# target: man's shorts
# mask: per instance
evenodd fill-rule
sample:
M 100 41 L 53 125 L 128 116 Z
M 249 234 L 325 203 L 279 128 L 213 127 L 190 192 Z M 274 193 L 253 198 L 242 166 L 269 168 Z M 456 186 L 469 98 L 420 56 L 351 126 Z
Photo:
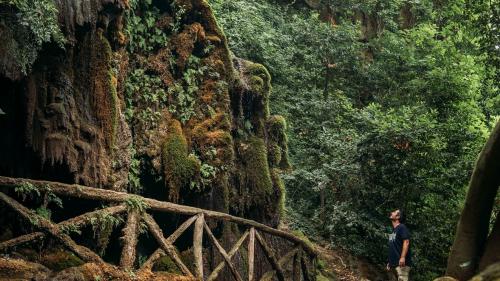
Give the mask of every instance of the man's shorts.
M 407 281 L 409 280 L 409 276 L 410 268 L 409 266 L 399 267 L 399 266 L 394 269 L 397 276 L 397 280 L 400 281 Z

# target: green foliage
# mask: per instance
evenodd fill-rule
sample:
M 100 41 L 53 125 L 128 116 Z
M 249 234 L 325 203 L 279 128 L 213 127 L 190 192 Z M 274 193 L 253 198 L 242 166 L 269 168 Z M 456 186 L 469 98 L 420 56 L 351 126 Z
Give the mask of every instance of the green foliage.
M 65 224 L 67 225 L 62 225 L 60 228 L 61 231 L 69 235 L 73 233 L 80 235 L 82 233 L 80 229 L 77 225 L 73 224 Z
M 201 59 L 193 55 L 191 55 L 188 60 L 187 65 L 187 69 L 185 70 L 181 79 L 175 82 L 173 86 L 168 89 L 169 95 L 173 98 L 174 102 L 169 107 L 169 111 L 177 117 L 182 123 L 186 123 L 191 117 L 195 115 L 195 106 L 200 84 L 203 77 L 210 69 L 206 66 L 200 66 Z
M 302 229 L 309 235 L 320 235 L 328 238 L 335 245 L 382 265 L 385 260 L 385 248 L 389 225 L 387 214 L 392 208 L 405 208 L 409 219 L 407 223 L 412 233 L 415 268 L 413 275 L 416 280 L 430 280 L 443 273 L 455 226 L 475 159 L 488 133 L 488 126 L 497 116 L 498 88 L 493 81 L 498 72 L 494 63 L 498 50 L 492 50 L 492 30 L 471 22 L 488 22 L 491 27 L 495 26 L 491 16 L 497 12 L 485 1 L 466 4 L 462 1 L 346 1 L 328 0 L 320 1 L 320 5 L 330 5 L 335 12 L 332 16 L 338 25 L 322 22 L 317 12 L 298 3 L 284 5 L 278 1 L 212 0 L 211 4 L 236 56 L 265 64 L 273 79 L 272 109 L 289 120 L 290 157 L 295 170 L 284 176 L 287 188 L 288 215 L 293 219 L 292 225 Z M 375 34 L 366 34 L 368 29 L 352 19 L 361 11 L 368 21 L 377 24 Z M 400 12 L 404 5 L 409 5 L 414 22 L 403 28 L 403 19 Z M 279 158 L 275 144 L 268 145 L 271 163 Z
M 143 1 L 139 0 L 129 0 L 130 9 L 126 13 L 127 24 L 126 27 L 126 31 L 129 41 L 128 48 L 131 53 L 147 53 L 159 48 L 166 46 L 168 40 L 168 36 L 163 30 L 158 27 L 157 22 L 161 16 L 159 9 L 152 5 L 152 0 L 147 0 Z M 140 14 L 136 13 L 141 10 Z
M 148 208 L 149 210 L 149 205 L 144 201 L 142 197 L 132 195 L 126 198 L 125 203 L 129 212 L 133 210 L 138 212 L 141 213 L 145 212 Z
M 115 216 L 110 214 L 106 212 L 102 212 L 97 215 L 98 216 L 92 216 L 94 217 L 90 218 L 90 223 L 95 236 L 96 236 L 100 233 L 102 233 L 111 229 L 111 230 L 120 225 L 124 223 L 123 217 L 119 216 Z M 134 207 L 129 207 L 129 204 L 127 199 L 126 203 L 128 208 L 136 208 Z M 134 206 L 139 205 L 141 205 L 136 202 L 134 203 L 130 203 Z M 130 198 L 134 196 L 129 197 Z
M 40 207 L 35 210 L 36 214 L 48 220 L 52 219 L 51 218 L 52 213 L 50 209 L 44 207 Z
M 147 74 L 143 68 L 136 68 L 131 71 L 127 77 L 125 85 L 125 93 L 127 109 L 125 113 L 128 120 L 132 120 L 134 117 L 146 124 L 156 124 L 161 115 L 157 109 L 161 108 L 162 105 L 166 103 L 168 97 L 161 80 L 158 76 Z M 145 104 L 149 107 L 136 107 L 137 104 Z
M 17 194 L 21 196 L 24 201 L 26 198 L 30 198 L 36 195 L 36 196 L 40 196 L 40 192 L 38 188 L 29 182 L 24 182 L 19 185 L 17 185 L 14 189 Z
M 15 60 L 16 67 L 25 75 L 30 69 L 44 43 L 50 42 L 54 42 L 63 48 L 66 41 L 58 25 L 58 12 L 54 0 L 1 0 L 0 5 L 5 5 L 14 10 L 12 14 L 6 14 L 0 21 L 0 25 L 7 27 L 6 37 L 3 43 L 7 45 L 8 56 Z
M 136 155 L 136 151 L 132 145 L 130 148 L 131 156 L 131 158 L 130 167 L 128 175 L 128 190 L 132 192 L 137 194 L 138 193 L 142 190 L 142 186 L 140 182 L 140 167 L 141 163 L 140 159 L 138 159 Z

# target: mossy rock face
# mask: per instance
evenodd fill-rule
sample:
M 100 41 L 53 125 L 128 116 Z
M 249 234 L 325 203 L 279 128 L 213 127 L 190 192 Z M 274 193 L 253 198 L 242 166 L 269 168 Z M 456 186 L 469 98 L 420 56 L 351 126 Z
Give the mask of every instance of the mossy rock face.
M 276 168 L 272 168 L 271 171 L 271 177 L 273 185 L 274 190 L 274 194 L 277 199 L 276 201 L 280 203 L 276 206 L 279 212 L 274 212 L 281 217 L 285 216 L 284 215 L 285 210 L 286 190 L 285 185 L 283 181 L 280 176 L 280 170 Z M 279 221 L 279 217 L 277 220 Z
M 168 130 L 168 135 L 164 143 L 162 156 L 165 177 L 169 191 L 168 196 L 171 201 L 177 202 L 179 198 L 179 192 L 181 188 L 188 186 L 190 182 L 198 176 L 200 169 L 200 162 L 193 156 L 188 154 L 188 146 L 186 138 L 183 134 L 180 122 L 176 120 L 172 120 Z
M 111 70 L 112 50 L 109 42 L 103 33 L 105 31 L 98 29 L 96 33 L 92 38 L 94 42 L 91 61 L 92 61 L 91 68 L 92 78 L 94 85 L 94 90 L 93 105 L 95 109 L 97 119 L 100 121 L 108 147 L 109 148 L 113 148 L 118 120 L 118 114 L 119 100 L 117 94 L 115 83 L 116 78 Z
M 41 263 L 48 268 L 54 271 L 60 271 L 72 267 L 83 265 L 84 263 L 83 261 L 72 253 L 64 250 L 57 250 L 48 253 L 42 256 Z
M 271 167 L 278 167 L 285 170 L 290 168 L 288 153 L 288 148 L 286 132 L 287 125 L 285 120 L 283 116 L 277 115 L 272 115 L 267 119 L 266 124 L 266 130 L 268 138 L 269 162 Z
M 245 71 L 244 73 L 248 75 L 248 84 L 253 91 L 263 97 L 268 98 L 271 90 L 271 76 L 268 70 L 261 64 L 256 63 L 252 63 L 247 61 L 245 67 Z
M 273 190 L 273 185 L 268 164 L 266 145 L 262 139 L 256 137 L 252 137 L 246 142 L 240 144 L 240 155 L 244 166 L 241 172 L 241 183 L 243 186 L 244 194 L 241 194 L 244 206 L 248 208 L 252 205 L 262 206 L 266 205 L 266 200 Z

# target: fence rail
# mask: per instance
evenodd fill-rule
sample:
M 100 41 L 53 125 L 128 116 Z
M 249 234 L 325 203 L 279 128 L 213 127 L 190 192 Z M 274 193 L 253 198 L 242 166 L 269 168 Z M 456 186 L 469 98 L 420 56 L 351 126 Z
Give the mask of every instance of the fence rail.
M 312 247 L 299 238 L 291 234 L 254 221 L 219 212 L 142 197 L 137 195 L 79 185 L 0 176 L 0 187 L 11 188 L 29 183 L 37 187 L 42 187 L 41 192 L 49 190 L 55 195 L 114 203 L 118 205 L 86 213 L 56 224 L 40 216 L 3 192 L 0 192 L 0 200 L 17 212 L 24 218 L 31 221 L 36 220 L 35 226 L 41 231 L 27 234 L 0 243 L 0 252 L 7 252 L 14 247 L 49 235 L 59 241 L 83 260 L 87 262 L 104 262 L 100 256 L 86 247 L 77 244 L 64 230 L 71 226 L 80 228 L 91 223 L 93 219 L 104 214 L 114 215 L 127 212 L 127 216 L 122 238 L 123 245 L 120 260 L 120 267 L 127 270 L 135 270 L 134 266 L 137 256 L 136 249 L 140 224 L 143 222 L 160 247 L 136 270 L 151 270 L 155 262 L 165 255 L 169 256 L 181 271 L 183 275 L 201 280 L 214 281 L 226 266 L 235 280 L 240 281 L 246 280 L 251 281 L 256 280 L 255 265 L 255 249 L 258 244 L 267 258 L 272 269 L 261 276 L 259 280 L 270 280 L 274 277 L 281 281 L 285 280 L 285 266 L 291 267 L 289 280 L 310 280 L 314 279 L 310 269 L 316 258 L 316 252 Z M 229 251 L 225 250 L 215 236 L 207 223 L 206 219 L 220 220 L 237 224 L 247 229 Z M 161 228 L 149 212 L 149 210 L 191 216 L 183 223 L 166 239 Z M 193 239 L 192 244 L 194 260 L 190 271 L 179 255 L 174 243 L 189 227 L 193 227 Z M 204 272 L 203 241 L 205 236 L 224 259 L 210 273 Z M 277 251 L 272 249 L 260 233 L 266 233 L 273 236 L 280 237 L 293 244 L 292 250 L 278 258 L 276 255 Z M 247 240 L 247 275 L 244 280 L 232 259 Z M 144 211 L 126 206 L 130 200 L 139 201 L 147 207 Z

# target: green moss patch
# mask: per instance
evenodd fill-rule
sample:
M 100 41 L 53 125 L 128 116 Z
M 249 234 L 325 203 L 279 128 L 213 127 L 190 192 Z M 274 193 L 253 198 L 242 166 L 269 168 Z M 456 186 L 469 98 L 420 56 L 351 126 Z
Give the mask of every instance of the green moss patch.
M 286 131 L 287 125 L 285 120 L 283 116 L 277 115 L 272 115 L 267 119 L 266 124 L 266 128 L 268 139 L 269 161 L 271 167 L 278 167 L 282 169 L 289 169 L 290 165 L 288 155 L 288 149 Z
M 240 151 L 242 162 L 244 166 L 241 172 L 241 183 L 243 186 L 243 190 L 249 194 L 242 194 L 243 200 L 247 198 L 252 202 L 260 205 L 265 203 L 265 199 L 274 191 L 268 164 L 266 145 L 262 139 L 255 137 L 251 137 L 246 143 L 242 143 L 240 147 Z
M 162 158 L 166 182 L 169 189 L 169 195 L 168 193 L 169 200 L 176 202 L 178 201 L 180 189 L 189 185 L 191 181 L 195 179 L 198 175 L 200 170 L 200 162 L 193 156 L 188 154 L 188 147 L 186 139 L 182 131 L 181 126 L 179 121 L 173 120 L 169 126 L 168 135 L 163 145 L 163 151 Z

